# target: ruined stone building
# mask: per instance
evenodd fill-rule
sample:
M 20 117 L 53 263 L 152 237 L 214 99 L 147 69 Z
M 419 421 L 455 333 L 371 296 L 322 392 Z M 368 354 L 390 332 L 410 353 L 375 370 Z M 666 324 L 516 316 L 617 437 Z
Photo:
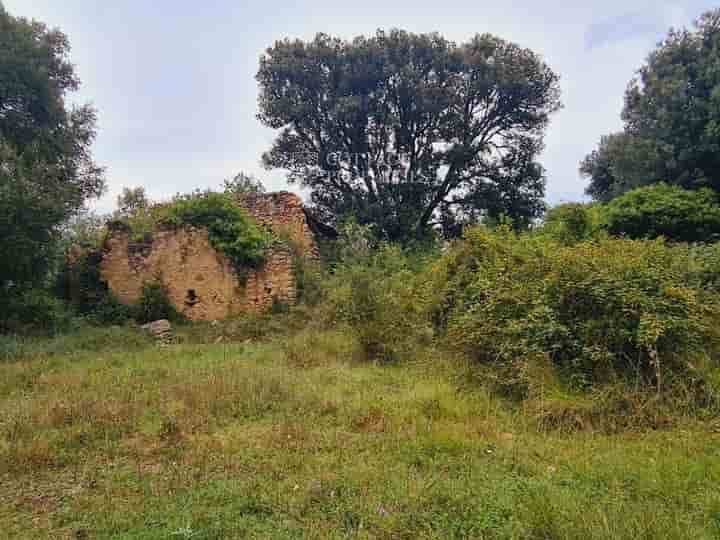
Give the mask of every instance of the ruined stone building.
M 133 243 L 129 231 L 119 228 L 110 231 L 101 265 L 101 275 L 111 293 L 121 302 L 131 304 L 139 300 L 144 282 L 159 280 L 167 287 L 169 299 L 178 311 L 190 320 L 215 320 L 246 312 L 260 311 L 269 307 L 276 301 L 291 304 L 296 300 L 295 260 L 290 244 L 313 257 L 317 256 L 316 234 L 319 228 L 328 231 L 327 227 L 317 223 L 304 208 L 301 200 L 297 195 L 287 192 L 264 194 L 248 194 L 239 198 L 238 202 L 257 222 L 273 231 L 281 240 L 268 249 L 264 266 L 258 270 L 251 270 L 244 281 L 240 279 L 229 259 L 210 245 L 207 230 L 191 228 L 157 231 L 149 243 Z

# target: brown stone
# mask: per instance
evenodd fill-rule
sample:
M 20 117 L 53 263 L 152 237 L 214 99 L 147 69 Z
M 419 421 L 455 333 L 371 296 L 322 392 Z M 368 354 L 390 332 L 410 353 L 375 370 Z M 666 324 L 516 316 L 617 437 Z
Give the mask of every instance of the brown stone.
M 170 300 L 179 313 L 192 320 L 215 320 L 245 312 L 256 312 L 269 308 L 275 300 L 292 305 L 296 298 L 294 258 L 291 249 L 281 242 L 267 249 L 265 265 L 257 270 L 250 270 L 245 280 L 241 279 L 229 259 L 210 245 L 207 232 L 203 229 L 185 228 L 176 230 L 159 231 L 154 234 L 150 243 L 140 245 L 131 243 L 129 231 L 122 229 L 111 230 L 106 245 L 107 249 L 101 264 L 101 276 L 117 300 L 130 305 L 139 299 L 143 284 L 148 281 L 159 280 L 166 286 Z M 317 246 L 300 199 L 294 194 L 283 192 L 243 196 L 238 202 L 257 221 L 313 256 L 317 256 Z
M 288 192 L 265 193 L 248 193 L 238 197 L 238 204 L 252 217 L 259 223 L 269 228 L 279 235 L 286 237 L 309 253 L 317 256 L 317 247 L 314 235 L 311 231 L 302 201 L 297 195 Z

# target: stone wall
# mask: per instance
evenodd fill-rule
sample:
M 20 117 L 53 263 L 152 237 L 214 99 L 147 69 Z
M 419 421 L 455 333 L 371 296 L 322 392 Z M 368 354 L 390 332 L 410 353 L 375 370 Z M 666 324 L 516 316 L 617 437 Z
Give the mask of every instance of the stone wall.
M 206 229 L 183 229 L 157 232 L 150 244 L 131 244 L 129 233 L 125 231 L 113 231 L 106 242 L 106 253 L 101 263 L 101 276 L 118 300 L 127 304 L 135 303 L 140 297 L 143 284 L 148 281 L 160 280 L 167 288 L 170 300 L 177 310 L 190 320 L 212 320 L 221 319 L 244 312 L 252 312 L 268 309 L 275 299 L 287 303 L 295 303 L 296 293 L 293 258 L 289 249 L 282 245 L 275 245 L 268 250 L 264 267 L 259 270 L 250 270 L 243 285 L 229 259 L 210 245 Z
M 289 246 L 278 243 L 268 250 L 264 267 L 250 272 L 243 284 L 228 258 L 214 249 L 209 242 L 207 231 L 193 228 L 155 232 L 151 243 L 133 244 L 129 231 L 119 228 L 112 231 L 106 243 L 106 252 L 101 263 L 101 276 L 117 299 L 126 304 L 135 303 L 140 297 L 143 284 L 148 281 L 160 280 L 168 289 L 169 298 L 178 311 L 191 320 L 216 320 L 241 313 L 267 309 L 276 300 L 291 304 L 296 300 L 294 259 Z M 238 203 L 259 223 L 313 256 L 317 256 L 317 246 L 301 200 L 297 195 L 287 192 L 264 194 L 248 194 L 238 198 Z
M 290 192 L 273 192 L 275 193 L 245 194 L 238 197 L 238 204 L 248 212 L 256 221 L 270 229 L 281 237 L 288 237 L 298 246 L 314 256 L 318 254 L 315 238 L 308 224 L 308 220 L 300 197 Z

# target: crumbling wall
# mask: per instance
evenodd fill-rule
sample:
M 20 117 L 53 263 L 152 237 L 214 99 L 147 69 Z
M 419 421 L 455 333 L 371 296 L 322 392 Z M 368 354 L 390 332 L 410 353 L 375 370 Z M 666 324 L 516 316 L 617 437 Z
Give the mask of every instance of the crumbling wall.
M 276 301 L 291 304 L 296 301 L 295 263 L 292 251 L 282 240 L 287 238 L 296 247 L 314 256 L 318 254 L 317 245 L 301 200 L 297 195 L 287 192 L 263 194 L 247 194 L 237 197 L 238 205 L 260 224 L 275 233 L 281 241 L 268 248 L 265 265 L 260 270 L 249 270 L 246 280 L 240 279 L 230 260 L 211 246 L 206 230 L 189 228 L 155 232 L 151 242 L 139 244 L 131 242 L 131 232 L 120 227 L 112 229 L 106 244 L 106 251 L 101 264 L 101 276 L 114 296 L 123 303 L 132 304 L 140 298 L 143 284 L 148 281 L 160 280 L 168 290 L 170 300 L 178 311 L 191 320 L 215 320 L 242 313 L 267 309 Z
M 244 209 L 258 222 L 282 237 L 289 237 L 298 247 L 317 257 L 318 250 L 314 235 L 309 226 L 302 201 L 299 196 L 285 191 L 270 193 L 254 193 L 244 194 L 238 197 L 238 204 Z
M 159 280 L 167 287 L 170 300 L 177 310 L 191 320 L 215 320 L 245 312 L 259 311 L 268 308 L 276 300 L 286 303 L 295 303 L 296 293 L 293 258 L 289 249 L 279 243 L 267 250 L 265 266 L 259 270 L 250 270 L 243 284 L 229 259 L 211 246 L 206 229 L 185 228 L 176 230 L 160 231 L 154 234 L 152 242 L 145 244 L 132 244 L 129 231 L 119 230 L 112 231 L 106 243 L 106 253 L 101 264 L 101 277 L 106 281 L 111 292 L 123 303 L 130 304 L 139 300 L 143 284 L 147 281 Z

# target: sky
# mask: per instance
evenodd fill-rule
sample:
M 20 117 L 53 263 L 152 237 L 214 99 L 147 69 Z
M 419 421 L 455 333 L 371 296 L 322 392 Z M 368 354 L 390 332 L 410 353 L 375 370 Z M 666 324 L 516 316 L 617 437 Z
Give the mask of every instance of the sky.
M 476 34 L 488 32 L 534 50 L 560 75 L 564 108 L 552 117 L 541 161 L 547 171 L 547 201 L 551 204 L 583 200 L 586 183 L 578 174 L 578 162 L 597 145 L 602 135 L 621 129 L 620 115 L 625 88 L 648 54 L 672 27 L 689 26 L 702 12 L 715 6 L 708 0 L 612 0 L 572 2 L 565 0 L 509 0 L 490 2 L 479 0 L 398 0 L 329 1 L 249 0 L 130 0 L 111 2 L 92 0 L 1 0 L 10 14 L 36 19 L 66 32 L 72 45 L 71 59 L 83 84 L 72 100 L 79 103 L 91 102 L 98 111 L 98 136 L 93 149 L 96 161 L 107 169 L 108 192 L 91 206 L 100 212 L 110 211 L 123 187 L 144 186 L 150 198 L 161 200 L 179 192 L 220 187 L 222 180 L 242 171 L 259 177 L 270 191 L 287 189 L 301 193 L 296 186 L 287 186 L 283 170 L 263 170 L 259 156 L 269 148 L 276 133 L 256 120 L 258 87 L 255 79 L 260 55 L 279 38 L 311 39 L 318 31 L 345 38 L 371 34 L 378 29 L 400 28 L 414 32 L 437 32 L 460 44 Z

